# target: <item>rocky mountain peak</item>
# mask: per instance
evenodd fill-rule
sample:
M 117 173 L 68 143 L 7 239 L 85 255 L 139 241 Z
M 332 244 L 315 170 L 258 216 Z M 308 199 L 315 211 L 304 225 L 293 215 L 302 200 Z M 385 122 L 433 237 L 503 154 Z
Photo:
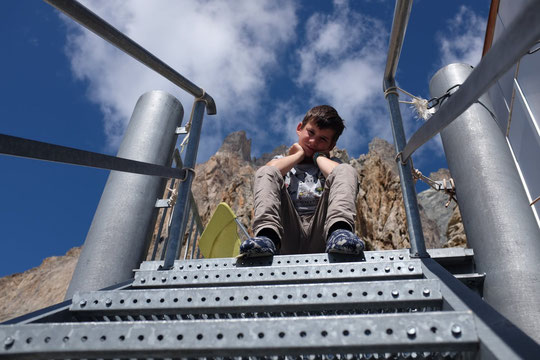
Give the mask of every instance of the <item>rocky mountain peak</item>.
M 221 146 L 216 155 L 236 156 L 245 161 L 251 161 L 251 140 L 247 139 L 245 131 L 238 131 L 230 134 L 225 138 Z

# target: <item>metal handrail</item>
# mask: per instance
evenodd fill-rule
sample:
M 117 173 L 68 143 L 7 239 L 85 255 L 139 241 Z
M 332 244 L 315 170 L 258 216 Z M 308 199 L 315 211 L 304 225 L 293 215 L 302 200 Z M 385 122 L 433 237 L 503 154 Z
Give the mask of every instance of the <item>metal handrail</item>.
M 394 81 L 395 76 L 397 69 L 399 58 L 402 48 L 405 34 L 412 6 L 412 0 L 408 0 L 406 1 L 397 1 L 394 12 L 394 16 L 390 38 L 389 48 L 388 52 L 387 61 L 384 74 L 384 80 L 390 82 Z M 384 91 L 388 88 L 385 83 Z
M 187 169 L 174 168 L 133 160 L 62 146 L 3 134 L 0 134 L 0 153 L 9 155 L 63 163 L 119 171 L 170 178 L 183 179 L 186 177 Z
M 208 115 L 214 115 L 217 111 L 214 99 L 202 89 L 144 48 L 111 25 L 87 8 L 78 2 L 73 0 L 46 0 L 44 1 L 56 8 L 102 38 L 158 73 L 193 96 L 202 100 L 206 103 Z
M 514 64 L 533 47 L 540 37 L 540 1 L 531 1 L 520 13 L 482 59 L 466 80 L 452 96 L 445 102 L 445 106 L 441 106 L 435 114 L 414 133 L 403 150 L 402 155 L 402 161 L 408 159 L 415 150 L 441 131 L 465 111 L 501 77 Z
M 194 252 L 197 238 L 202 234 L 204 228 L 198 209 L 198 207 L 194 199 L 192 191 L 189 191 L 189 210 L 192 218 L 195 223 L 195 232 L 191 254 L 191 258 L 194 258 Z M 156 260 L 157 252 L 159 245 L 159 239 L 160 239 L 164 224 L 169 208 L 165 208 L 160 219 L 153 250 L 152 251 L 151 260 Z M 167 228 L 167 236 L 163 242 L 162 251 L 160 256 L 160 260 L 164 260 L 166 250 L 168 246 L 170 227 L 171 223 Z M 173 156 L 176 168 L 183 168 L 183 165 L 179 150 L 176 147 Z M 175 188 L 176 184 L 173 179 L 171 183 L 171 188 Z M 193 226 L 190 228 L 190 232 L 193 232 Z M 172 191 L 170 191 L 168 196 L 171 196 Z M 191 238 L 191 234 L 189 234 L 189 238 Z M 189 242 L 185 246 L 189 246 Z
M 399 106 L 398 94 L 395 85 L 395 75 L 412 6 L 412 0 L 398 0 L 396 3 L 385 72 L 383 82 L 383 86 L 389 106 L 393 133 L 395 150 L 399 155 L 406 144 L 406 138 L 400 111 Z M 410 162 L 404 163 L 399 161 L 398 168 L 403 199 L 407 220 L 407 225 L 411 244 L 410 252 L 412 257 L 430 257 L 427 252 L 423 235 L 421 219 L 418 207 L 416 191 L 412 175 L 412 167 Z

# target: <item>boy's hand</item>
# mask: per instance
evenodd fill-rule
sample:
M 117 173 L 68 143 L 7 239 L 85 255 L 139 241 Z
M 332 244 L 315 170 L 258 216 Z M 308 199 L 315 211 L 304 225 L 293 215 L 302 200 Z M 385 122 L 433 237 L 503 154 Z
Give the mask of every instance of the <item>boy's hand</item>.
M 304 160 L 305 156 L 305 151 L 298 143 L 294 143 L 289 149 L 287 156 L 269 161 L 266 165 L 276 167 L 280 172 L 284 177 L 287 172 L 291 170 L 294 166 Z
M 294 143 L 289 149 L 288 155 L 292 155 L 297 153 L 301 153 L 302 155 L 300 161 L 302 161 L 305 155 L 305 151 L 304 150 L 298 143 Z

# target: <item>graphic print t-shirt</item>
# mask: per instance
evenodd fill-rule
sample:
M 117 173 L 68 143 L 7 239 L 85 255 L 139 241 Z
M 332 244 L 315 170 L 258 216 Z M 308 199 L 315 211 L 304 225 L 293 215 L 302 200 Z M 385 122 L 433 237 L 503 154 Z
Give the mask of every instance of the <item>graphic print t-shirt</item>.
M 311 214 L 315 212 L 319 200 L 324 189 L 325 179 L 322 173 L 315 164 L 298 164 L 285 175 L 284 179 L 287 190 L 298 213 L 301 215 Z M 340 162 L 338 159 L 332 158 L 332 160 Z M 277 156 L 274 158 L 280 158 L 284 156 Z

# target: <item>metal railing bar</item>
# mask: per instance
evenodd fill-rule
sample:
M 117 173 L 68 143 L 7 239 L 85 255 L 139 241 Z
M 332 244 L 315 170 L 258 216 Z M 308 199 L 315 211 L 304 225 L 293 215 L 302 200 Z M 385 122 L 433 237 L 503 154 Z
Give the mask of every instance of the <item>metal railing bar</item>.
M 406 138 L 399 106 L 398 95 L 395 89 L 395 80 L 394 78 L 397 67 L 412 6 L 412 0 L 397 0 L 395 8 L 385 74 L 383 80 L 383 86 L 388 103 L 394 141 L 395 151 L 399 154 L 406 145 Z M 422 227 L 417 201 L 415 185 L 412 176 L 412 167 L 410 162 L 405 163 L 399 162 L 397 166 L 400 178 L 400 184 L 403 196 L 403 201 L 407 219 L 407 224 L 410 240 L 410 254 L 414 257 L 430 257 L 426 250 Z
M 412 0 L 404 0 L 400 1 L 397 1 L 394 12 L 394 19 L 391 32 L 389 48 L 384 75 L 384 80 L 393 80 L 395 76 L 397 68 L 407 26 L 412 6 Z M 384 90 L 387 90 L 386 86 Z
M 514 64 L 540 39 L 540 1 L 531 1 L 515 19 L 488 52 L 466 80 L 459 88 L 431 118 L 414 133 L 403 150 L 402 155 L 402 161 L 408 159 L 413 152 L 441 131 L 471 106 L 483 94 Z
M 195 201 L 193 194 L 194 193 L 190 190 L 189 194 L 190 200 L 191 210 L 194 214 L 196 223 L 198 228 L 204 229 L 204 228 L 198 209 L 198 207 Z M 177 167 L 183 167 L 183 163 L 181 158 L 178 149 L 175 149 L 175 151 L 173 155 L 175 163 L 177 164 Z
M 187 259 L 187 256 L 189 248 L 191 244 L 191 240 L 193 233 L 193 229 L 195 222 L 194 216 L 192 214 L 191 219 L 191 221 L 187 231 L 188 231 L 188 237 L 185 245 L 185 249 L 183 258 L 184 260 Z
M 453 311 L 471 311 L 476 319 L 477 332 L 481 343 L 481 352 L 488 350 L 492 356 L 503 359 L 517 358 L 522 359 L 536 358 L 540 350 L 540 345 L 492 307 L 433 259 L 421 259 L 423 272 L 426 279 L 438 279 L 441 283 L 441 290 L 445 302 Z M 482 353 L 480 358 L 491 358 L 488 354 Z
M 44 1 L 56 8 L 80 24 L 132 57 L 158 73 L 173 83 L 197 98 L 200 98 L 207 103 L 207 111 L 208 115 L 214 115 L 217 111 L 215 102 L 213 98 L 201 88 L 196 85 L 158 58 L 121 32 L 84 6 L 78 2 L 73 0 L 46 0 Z
M 199 234 L 198 232 L 198 228 L 195 224 L 195 229 L 192 228 L 192 232 L 194 232 L 193 242 L 191 254 L 190 259 L 194 259 L 195 253 L 195 251 Z
M 188 171 L 184 169 L 179 169 L 143 162 L 77 149 L 13 136 L 0 134 L 0 154 L 22 157 L 89 167 L 147 175 L 158 176 L 166 178 L 170 178 L 185 179 Z
M 164 270 L 172 268 L 174 264 L 174 260 L 179 257 L 181 248 L 180 237 L 184 234 L 187 223 L 189 210 L 190 206 L 188 202 L 192 201 L 192 197 L 189 195 L 191 191 L 191 184 L 194 177 L 194 171 L 187 174 L 186 180 L 180 184 L 178 191 L 178 200 L 175 205 L 170 228 L 169 240 L 162 269 Z M 187 144 L 184 167 L 194 169 L 196 164 L 196 160 L 206 103 L 197 99 L 193 103 L 191 118 L 190 140 Z
M 159 243 L 159 242 L 167 214 L 169 210 L 169 208 L 164 208 L 162 212 L 162 214 L 159 225 L 157 234 L 156 235 L 156 239 L 154 245 L 154 247 L 151 259 L 154 260 L 156 256 Z M 171 188 L 174 188 L 175 183 L 173 180 L 171 183 Z M 168 190 L 168 196 L 171 196 L 172 192 L 173 191 Z M 164 248 L 166 242 L 164 240 Z
M 170 236 L 169 234 L 168 234 L 164 241 L 160 257 L 160 260 L 164 260 Z

